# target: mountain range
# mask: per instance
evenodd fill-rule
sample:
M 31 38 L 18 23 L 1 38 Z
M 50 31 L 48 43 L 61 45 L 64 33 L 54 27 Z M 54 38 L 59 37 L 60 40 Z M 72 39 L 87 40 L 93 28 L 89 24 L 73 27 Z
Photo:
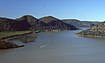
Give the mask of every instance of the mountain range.
M 0 18 L 0 31 L 16 31 L 27 30 L 31 30 L 29 29 L 34 30 L 47 31 L 51 31 L 58 30 L 56 31 L 67 30 L 74 30 L 78 29 L 78 28 L 70 24 L 63 22 L 63 21 L 52 16 L 49 16 L 43 17 L 39 19 L 36 18 L 30 15 L 25 15 L 21 17 L 16 19 L 2 18 Z

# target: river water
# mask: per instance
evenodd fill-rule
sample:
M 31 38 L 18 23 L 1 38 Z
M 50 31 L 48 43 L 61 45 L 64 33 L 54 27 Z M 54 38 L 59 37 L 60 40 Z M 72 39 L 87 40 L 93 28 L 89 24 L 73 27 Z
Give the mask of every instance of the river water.
M 74 34 L 80 31 L 78 30 L 76 31 L 70 31 L 54 32 L 43 32 L 39 33 L 37 39 L 36 38 L 35 42 L 25 44 L 25 47 L 13 49 L 5 50 L 1 50 L 0 53 L 0 63 L 105 63 L 105 40 L 103 39 L 88 38 L 82 37 L 81 37 Z

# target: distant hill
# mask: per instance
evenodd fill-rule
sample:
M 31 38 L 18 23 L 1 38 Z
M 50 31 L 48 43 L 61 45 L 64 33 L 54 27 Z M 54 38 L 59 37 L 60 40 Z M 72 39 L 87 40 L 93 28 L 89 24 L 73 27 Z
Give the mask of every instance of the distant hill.
M 74 30 L 78 29 L 74 26 L 70 24 L 68 24 L 64 22 L 59 19 L 56 18 L 52 16 L 45 16 L 47 17 L 43 17 L 39 19 L 41 21 L 45 23 L 49 26 L 51 27 L 47 27 L 53 30 Z
M 105 38 L 105 22 L 101 22 L 103 23 L 100 23 L 94 26 L 87 30 L 83 31 L 79 33 L 78 34 L 82 36 L 91 37 L 100 37 Z
M 75 26 L 65 23 L 58 19 L 52 16 L 43 17 L 39 19 L 36 18 L 30 15 L 26 15 L 19 18 L 15 19 L 4 18 L 0 18 L 0 31 L 14 31 L 27 30 L 31 30 L 29 29 L 34 30 L 45 31 L 60 30 L 76 30 L 77 28 Z
M 91 27 L 99 23 L 99 22 L 86 21 L 82 21 L 75 19 L 63 19 L 62 21 L 69 24 L 73 25 L 77 27 Z

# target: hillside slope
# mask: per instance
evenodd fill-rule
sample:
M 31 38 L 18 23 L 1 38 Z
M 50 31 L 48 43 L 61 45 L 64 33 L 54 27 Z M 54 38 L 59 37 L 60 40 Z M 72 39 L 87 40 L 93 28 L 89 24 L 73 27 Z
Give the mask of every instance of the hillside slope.
M 101 22 L 103 23 L 100 23 L 94 26 L 87 30 L 83 31 L 79 33 L 78 34 L 82 36 L 91 37 L 100 37 L 105 38 L 105 22 Z
M 43 17 L 39 19 L 36 18 L 30 15 L 25 15 L 21 17 L 16 19 L 2 18 L 0 18 L 0 31 L 16 31 L 29 30 L 33 30 L 46 31 L 59 30 L 59 31 L 62 30 L 74 30 L 79 29 L 74 26 L 66 23 L 65 23 L 62 21 L 52 16 Z
M 62 21 L 61 20 L 56 18 L 52 16 L 45 16 L 47 17 L 43 17 L 39 19 L 41 21 L 45 23 L 49 26 L 51 27 L 47 27 L 53 30 L 74 30 L 78 29 L 74 26 L 66 23 Z
M 99 23 L 99 22 L 86 21 L 82 21 L 75 19 L 63 19 L 62 21 L 69 24 L 73 25 L 77 27 L 91 27 Z

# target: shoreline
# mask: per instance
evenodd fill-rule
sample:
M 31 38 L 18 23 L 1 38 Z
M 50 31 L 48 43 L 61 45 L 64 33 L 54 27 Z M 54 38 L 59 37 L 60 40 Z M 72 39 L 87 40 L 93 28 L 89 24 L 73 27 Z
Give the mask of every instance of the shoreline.
M 16 44 L 12 42 L 8 41 L 0 40 L 0 50 L 12 49 L 15 48 L 24 47 L 24 45 Z
M 33 33 L 41 33 L 39 32 L 29 32 L 27 33 L 21 34 L 13 35 L 1 38 L 0 39 L 1 40 L 6 40 L 6 41 L 16 38 L 21 37 L 27 35 L 29 35 Z M 61 30 L 57 31 L 53 30 L 55 31 L 42 31 L 45 32 L 55 32 L 68 31 L 74 31 L 72 30 Z
M 5 40 L 6 41 L 16 38 L 27 35 L 32 34 L 34 32 L 30 32 L 28 33 L 20 34 L 8 36 L 0 39 L 1 40 Z
M 82 37 L 93 38 L 105 39 L 105 36 L 99 36 L 87 35 L 79 34 L 77 33 L 75 34 Z
M 23 34 L 16 34 L 16 35 L 6 36 L 6 37 L 0 38 L 0 43 L 3 40 L 4 42 L 7 42 L 10 43 L 11 47 L 8 48 L 0 48 L 0 50 L 5 50 L 5 49 L 13 49 L 14 48 L 24 47 L 24 45 L 15 44 L 15 43 L 11 42 L 12 39 L 20 38 L 20 37 L 27 36 L 27 35 L 31 35 L 31 34 L 34 35 L 35 33 L 40 33 L 40 32 L 32 32 L 31 30 L 30 32 L 24 33 Z M 60 31 L 69 31 L 69 30 L 54 30 L 54 31 L 44 31 L 44 32 L 60 32 Z M 11 43 L 15 44 L 14 46 L 11 45 Z M 70 30 L 71 31 L 71 30 Z M 5 46 L 6 46 L 6 45 Z
M 20 37 L 31 34 L 34 32 L 29 32 L 27 33 L 21 34 L 13 35 L 1 38 L 0 39 L 0 44 L 1 42 L 0 46 L 0 50 L 12 49 L 22 47 L 26 46 L 25 45 L 17 44 L 14 43 L 9 40 Z

